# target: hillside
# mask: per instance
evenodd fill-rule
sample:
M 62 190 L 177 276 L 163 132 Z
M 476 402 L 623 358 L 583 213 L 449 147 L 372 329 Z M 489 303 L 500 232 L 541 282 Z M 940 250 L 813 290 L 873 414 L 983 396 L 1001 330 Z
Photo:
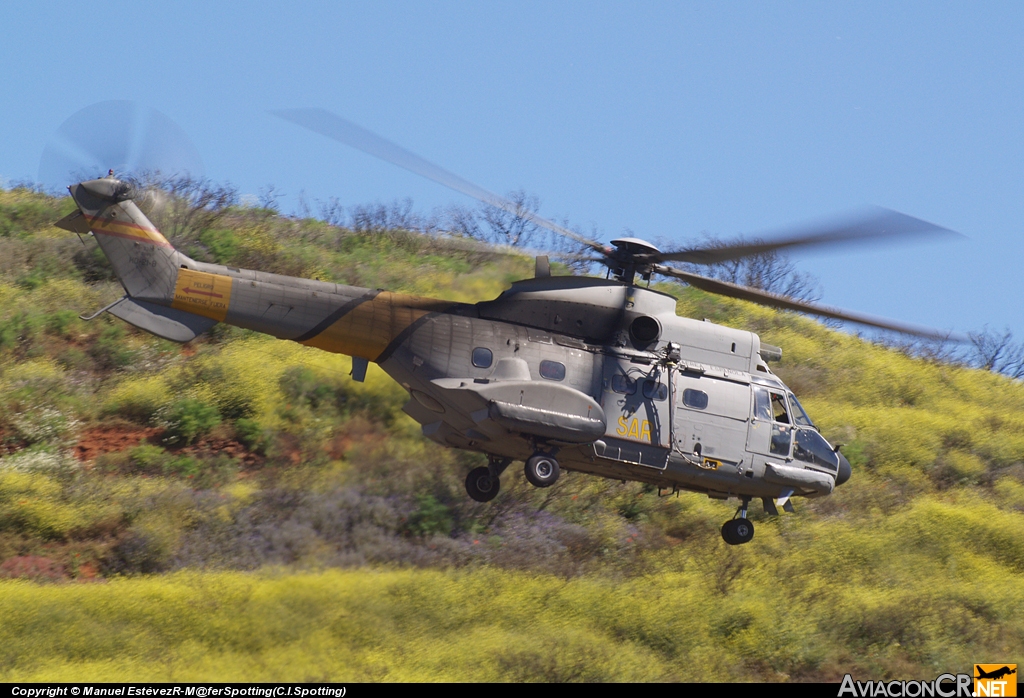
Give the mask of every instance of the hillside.
M 647 487 L 570 474 L 546 491 L 527 485 L 518 466 L 510 467 L 497 500 L 483 505 L 467 499 L 462 480 L 483 458 L 435 446 L 401 410 L 406 392 L 372 366 L 365 384 L 350 381 L 350 359 L 224 326 L 184 347 L 136 331 L 106 314 L 88 323 L 79 319 L 122 295 L 95 246 L 49 225 L 74 207 L 66 200 L 16 188 L 0 192 L 0 578 L 0 681 L 92 679 L 209 680 L 809 680 L 919 678 L 969 670 L 974 661 L 1018 661 L 1024 638 L 1024 384 L 991 373 L 917 358 L 828 329 L 810 320 L 668 284 L 681 314 L 753 330 L 785 351 L 775 369 L 794 390 L 828 439 L 840 442 L 854 467 L 853 479 L 827 499 L 796 501 L 797 513 L 770 519 L 751 506 L 759 532 L 751 545 L 726 546 L 717 531 L 736 506 L 688 494 L 668 498 Z M 463 301 L 487 299 L 533 271 L 530 259 L 484 254 L 403 230 L 355 230 L 238 206 L 207 225 L 180 228 L 171 240 L 196 259 Z

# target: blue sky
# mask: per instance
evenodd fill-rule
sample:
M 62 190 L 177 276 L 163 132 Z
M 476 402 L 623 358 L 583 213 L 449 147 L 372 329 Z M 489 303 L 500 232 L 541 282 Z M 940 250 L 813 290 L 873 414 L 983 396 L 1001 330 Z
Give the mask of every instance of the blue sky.
M 1 123 L 0 176 L 8 181 L 36 178 L 43 148 L 63 121 L 83 107 L 108 99 L 128 99 L 159 110 L 184 128 L 202 155 L 207 176 L 253 194 L 273 183 L 287 212 L 301 192 L 310 200 L 337 197 L 347 205 L 411 197 L 420 211 L 471 200 L 271 116 L 267 110 L 322 106 L 366 127 L 483 186 L 499 193 L 521 188 L 540 197 L 544 216 L 567 219 L 607 241 L 629 229 L 637 236 L 684 244 L 703 235 L 754 234 L 868 204 L 883 205 L 961 232 L 965 239 L 801 254 L 798 267 L 821 278 L 827 304 L 935 327 L 965 331 L 1009 327 L 1024 340 L 1019 270 L 1024 248 L 1024 5 L 1017 3 L 612 3 L 608 2 L 128 3 L 114 1 L 96 4 L 62 2 L 6 3 L 0 11 Z

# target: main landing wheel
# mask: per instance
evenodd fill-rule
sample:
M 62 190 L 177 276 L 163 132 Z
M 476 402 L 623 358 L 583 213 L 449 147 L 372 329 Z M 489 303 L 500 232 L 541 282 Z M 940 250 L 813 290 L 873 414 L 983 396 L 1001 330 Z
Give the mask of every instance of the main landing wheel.
M 554 484 L 558 480 L 560 473 L 560 468 L 557 461 L 553 457 L 542 454 L 536 454 L 526 461 L 525 468 L 525 475 L 527 480 L 533 485 L 537 487 L 548 487 Z
M 468 475 L 465 483 L 467 492 L 472 499 L 478 502 L 486 502 L 490 501 L 496 497 L 500 489 L 500 481 L 498 477 L 493 476 L 488 467 L 479 467 L 472 470 Z
M 748 542 L 754 537 L 754 526 L 753 522 L 745 518 L 737 518 L 726 522 L 721 529 L 722 536 L 726 543 L 730 545 L 740 545 Z

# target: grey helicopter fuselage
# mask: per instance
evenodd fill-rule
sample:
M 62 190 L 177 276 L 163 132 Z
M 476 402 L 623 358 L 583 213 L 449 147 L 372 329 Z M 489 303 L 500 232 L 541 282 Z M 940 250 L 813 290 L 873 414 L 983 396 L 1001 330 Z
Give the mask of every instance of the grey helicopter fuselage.
M 965 342 L 966 337 L 802 300 L 696 273 L 694 267 L 731 263 L 788 250 L 859 243 L 906 236 L 952 234 L 945 228 L 889 209 L 874 209 L 780 231 L 770 237 L 661 250 L 638 238 L 623 238 L 606 245 L 538 215 L 530 207 L 490 192 L 337 115 L 317 108 L 277 110 L 274 114 L 305 129 L 387 161 L 571 242 L 577 247 L 564 258 L 607 267 L 609 278 L 551 277 L 546 255 L 538 256 L 535 278 L 517 282 L 494 301 L 464 304 L 197 262 L 176 251 L 132 201 L 143 192 L 112 175 L 68 187 L 79 209 L 56 224 L 72 232 L 93 234 L 125 289 L 126 296 L 102 310 L 164 338 L 185 343 L 220 321 L 352 357 L 353 379 L 363 380 L 369 362 L 376 363 L 410 393 L 404 410 L 422 425 L 424 435 L 443 445 L 488 454 L 488 464 L 469 471 L 465 483 L 469 497 L 484 503 L 498 495 L 501 475 L 513 460 L 525 460 L 524 477 L 537 488 L 554 485 L 562 468 L 742 501 L 736 515 L 722 526 L 722 537 L 730 546 L 750 542 L 755 530 L 746 513 L 751 499 L 759 497 L 769 515 L 791 507 L 791 496 L 825 496 L 851 477 L 851 464 L 818 433 L 795 397 L 769 369 L 767 361 L 781 358 L 781 350 L 761 343 L 756 334 L 676 316 L 674 298 L 634 283 L 661 275 L 717 295 L 919 337 Z
M 526 478 L 541 488 L 555 483 L 560 468 L 742 501 L 741 519 L 728 522 L 722 533 L 731 544 L 749 541 L 754 529 L 745 518 L 747 502 L 758 496 L 773 514 L 776 499 L 788 505 L 789 496 L 824 496 L 851 476 L 849 463 L 820 436 L 790 391 L 768 368 L 765 358 L 781 351 L 761 345 L 757 334 L 677 316 L 674 297 L 632 283 L 632 272 L 613 279 L 550 276 L 540 262 L 536 278 L 520 281 L 492 301 L 462 304 L 198 262 L 175 250 L 128 197 L 123 183 L 109 177 L 69 187 L 79 210 L 58 223 L 67 230 L 93 234 L 125 289 L 125 297 L 103 310 L 163 338 L 187 342 L 219 321 L 353 357 L 353 376 L 360 381 L 372 360 L 411 394 L 404 411 L 421 424 L 424 435 L 443 445 L 488 454 L 490 465 L 472 472 L 466 482 L 470 496 L 484 502 L 496 496 L 501 473 L 512 460 L 526 460 Z
M 434 317 L 411 334 L 380 366 L 410 391 L 412 398 L 405 411 L 423 425 L 424 434 L 441 444 L 524 461 L 539 450 L 556 453 L 561 467 L 616 479 L 642 481 L 662 488 L 692 490 L 718 498 L 777 498 L 826 495 L 849 477 L 849 464 L 823 440 L 787 387 L 770 370 L 762 355 L 780 351 L 763 349 L 756 334 L 677 316 L 675 297 L 620 281 L 578 277 L 548 277 L 519 281 L 495 300 L 462 307 Z

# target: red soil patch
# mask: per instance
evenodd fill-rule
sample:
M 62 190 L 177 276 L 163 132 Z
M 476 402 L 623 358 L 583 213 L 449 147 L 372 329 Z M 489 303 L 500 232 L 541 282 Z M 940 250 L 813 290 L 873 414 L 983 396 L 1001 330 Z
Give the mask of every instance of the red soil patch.
M 337 460 L 344 458 L 348 451 L 355 447 L 371 447 L 386 440 L 382 434 L 368 433 L 342 433 L 334 436 L 332 440 L 326 446 L 326 450 L 331 459 Z
M 302 460 L 302 455 L 301 442 L 297 436 L 290 434 L 280 434 L 277 438 L 278 442 L 279 458 L 285 460 L 292 465 L 298 465 Z
M 95 565 L 89 562 L 86 562 L 79 565 L 77 578 L 80 580 L 90 580 L 98 578 L 99 573 Z
M 0 566 L 0 578 L 23 578 L 53 580 L 65 579 L 67 576 L 63 565 L 53 559 L 39 556 L 18 556 L 7 559 Z
M 5 455 L 12 455 L 23 448 L 26 444 L 12 435 L 8 435 L 6 431 L 0 426 L 0 456 Z
M 91 461 L 101 454 L 118 452 L 137 446 L 143 442 L 152 439 L 163 430 L 157 428 L 137 427 L 126 425 L 116 425 L 89 429 L 82 433 L 77 444 L 74 449 L 75 456 L 82 462 Z
M 76 457 L 83 462 L 91 461 L 101 454 L 121 452 L 139 445 L 145 441 L 160 445 L 160 437 L 163 432 L 161 428 L 141 427 L 120 424 L 116 425 L 97 427 L 83 432 L 74 450 Z M 259 456 L 247 450 L 245 446 L 236 440 L 229 438 L 211 436 L 202 439 L 195 444 L 181 448 L 170 448 L 171 452 L 182 453 L 196 456 L 222 453 L 234 458 L 238 458 L 246 466 L 258 465 L 261 461 Z
M 357 417 L 337 431 L 326 447 L 326 451 L 333 460 L 342 459 L 348 451 L 354 447 L 359 448 L 371 447 L 384 441 L 386 437 L 378 431 L 377 426 Z
M 256 465 L 261 461 L 260 457 L 253 453 L 248 451 L 244 445 L 234 439 L 214 437 L 206 437 L 195 444 L 181 449 L 179 452 L 194 455 L 218 454 L 222 453 L 230 457 L 240 459 L 243 465 L 248 466 Z

